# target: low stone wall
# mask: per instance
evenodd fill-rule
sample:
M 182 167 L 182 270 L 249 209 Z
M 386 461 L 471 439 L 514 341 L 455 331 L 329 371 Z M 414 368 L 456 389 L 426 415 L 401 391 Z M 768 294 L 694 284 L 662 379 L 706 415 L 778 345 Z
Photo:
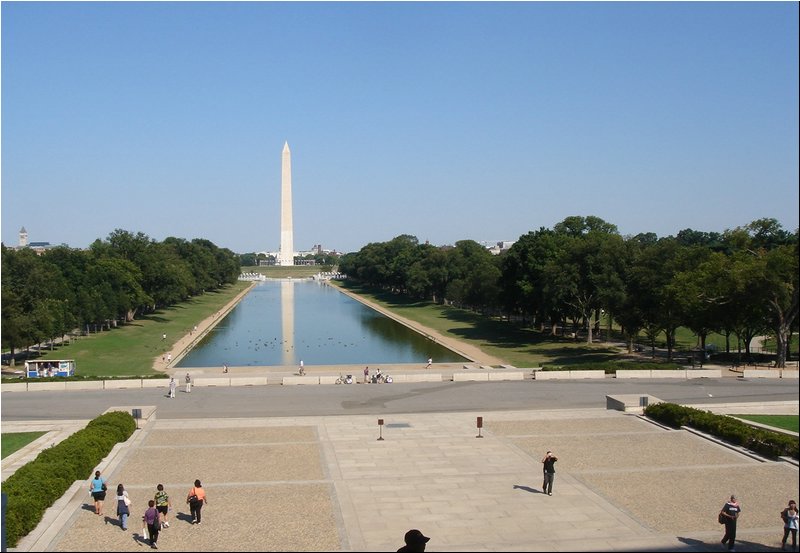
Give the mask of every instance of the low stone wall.
M 141 379 L 141 388 L 168 388 L 170 380 L 165 378 L 158 379 Z M 176 381 L 180 386 L 180 382 Z
M 427 373 L 409 374 L 406 375 L 406 382 L 439 382 L 443 381 L 442 374 L 440 373 L 429 373 L 425 372 Z M 396 378 L 392 374 L 393 379 Z
M 686 369 L 665 369 L 663 370 L 651 370 L 652 378 L 665 378 L 682 379 L 686 379 Z
M 307 376 L 291 376 L 283 377 L 282 382 L 283 385 L 320 385 L 320 377 Z
M 264 385 L 268 384 L 268 377 L 237 377 L 235 378 L 229 378 L 229 386 L 241 386 Z
M 0 391 L 5 392 L 26 392 L 28 389 L 27 382 L 15 382 L 11 383 L 3 383 L 0 387 Z
M 653 396 L 646 394 L 618 394 L 616 395 L 606 395 L 606 408 L 616 410 L 628 412 L 632 411 L 641 413 L 646 405 L 662 402 L 661 400 Z
M 686 379 L 699 378 L 722 378 L 721 369 L 686 369 Z
M 633 369 L 629 370 L 617 370 L 615 374 L 617 379 L 623 379 L 646 378 L 652 378 L 652 374 L 654 371 L 646 369 Z
M 744 369 L 743 374 L 743 378 L 781 378 L 781 369 Z
M 452 382 L 469 381 L 489 381 L 489 373 L 485 372 L 454 372 Z
M 65 391 L 66 389 L 65 382 L 29 382 L 28 385 L 27 391 Z
M 227 387 L 231 385 L 231 379 L 226 377 L 196 377 L 192 379 L 192 386 L 208 386 Z M 179 379 L 175 379 L 178 381 L 178 385 L 185 385 L 185 381 L 181 382 Z
M 569 370 L 569 378 L 574 379 L 601 379 L 605 378 L 605 371 L 601 370 Z
M 122 379 L 118 380 L 104 380 L 104 389 L 114 389 L 137 388 L 142 388 L 142 379 Z
M 104 389 L 104 381 L 100 380 L 96 381 L 64 381 L 65 390 L 69 391 L 74 390 L 99 390 Z
M 800 371 L 796 370 L 783 369 L 781 372 L 781 378 L 799 379 Z
M 493 371 L 488 373 L 488 380 L 492 381 L 513 380 L 524 380 L 524 373 L 519 371 Z
M 570 378 L 569 371 L 540 371 L 535 373 L 534 378 L 536 380 L 559 380 L 563 379 L 565 380 Z

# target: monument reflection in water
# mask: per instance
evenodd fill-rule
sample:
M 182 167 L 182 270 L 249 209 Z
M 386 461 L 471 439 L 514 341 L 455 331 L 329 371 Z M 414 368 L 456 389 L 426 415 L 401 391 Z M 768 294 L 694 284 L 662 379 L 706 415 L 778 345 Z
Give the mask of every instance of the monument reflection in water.
M 460 362 L 466 359 L 329 286 L 313 281 L 282 280 L 259 283 L 244 297 L 240 303 L 179 362 L 178 367 L 249 366 L 298 365 L 301 359 L 308 365 L 417 363 L 424 365 L 430 357 L 436 362 Z

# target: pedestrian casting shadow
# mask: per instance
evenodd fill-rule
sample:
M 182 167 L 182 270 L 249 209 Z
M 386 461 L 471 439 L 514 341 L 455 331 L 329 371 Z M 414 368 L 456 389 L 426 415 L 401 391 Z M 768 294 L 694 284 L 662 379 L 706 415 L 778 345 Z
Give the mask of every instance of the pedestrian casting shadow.
M 95 508 L 93 504 L 89 504 L 85 503 L 82 505 L 82 509 L 88 511 L 95 512 Z
M 700 552 L 705 551 L 711 551 L 719 549 L 723 551 L 727 551 L 727 545 L 720 544 L 718 539 L 713 541 L 709 544 L 699 539 L 678 536 L 677 539 L 688 546 L 687 550 Z M 736 548 L 742 550 L 754 552 L 764 552 L 775 551 L 780 548 L 762 543 L 736 539 Z
M 122 525 L 121 521 L 117 518 L 106 515 L 104 515 L 104 520 L 105 524 L 111 524 L 117 526 L 121 529 L 122 529 Z M 130 522 L 131 518 L 129 515 L 129 520 Z
M 540 491 L 536 489 L 528 487 L 528 486 L 515 485 L 514 484 L 513 489 L 520 489 L 526 491 L 530 493 L 535 493 L 539 494 L 540 493 L 545 493 L 542 491 Z
M 136 543 L 140 546 L 146 545 L 150 545 L 149 539 L 141 533 L 135 532 L 132 535 L 132 537 Z
M 193 519 L 190 513 L 178 512 L 175 516 L 176 520 L 178 520 L 186 522 L 191 524 L 191 523 Z
M 702 540 L 694 539 L 695 538 L 682 537 L 678 536 L 677 538 L 679 542 L 686 544 L 694 549 L 695 547 L 697 551 L 704 551 L 707 546 Z

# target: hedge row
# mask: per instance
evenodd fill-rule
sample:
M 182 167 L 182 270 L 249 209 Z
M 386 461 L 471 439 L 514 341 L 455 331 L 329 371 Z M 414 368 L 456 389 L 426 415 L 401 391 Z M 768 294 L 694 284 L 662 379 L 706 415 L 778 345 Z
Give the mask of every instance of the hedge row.
M 55 446 L 45 449 L 32 461 L 21 467 L 2 484 L 3 493 L 7 495 L 7 507 L 5 521 L 7 543 L 9 547 L 15 547 L 20 539 L 32 531 L 40 522 L 46 510 L 67 491 L 74 481 L 86 479 L 92 475 L 98 465 L 110 452 L 116 443 L 126 441 L 136 429 L 136 422 L 129 412 L 113 411 L 91 420 L 86 427 L 70 436 Z
M 600 361 L 596 362 L 582 363 L 565 366 L 543 366 L 542 370 L 549 371 L 572 370 L 604 370 L 606 374 L 613 374 L 618 371 L 629 370 L 670 370 L 681 369 L 683 366 L 673 362 L 667 363 L 647 361 Z
M 790 456 L 797 459 L 800 451 L 800 441 L 795 437 L 763 429 L 753 427 L 735 418 L 670 403 L 656 403 L 646 407 L 644 411 L 645 415 L 670 427 L 677 428 L 687 426 L 715 436 L 732 444 L 744 447 L 752 451 L 769 457 Z

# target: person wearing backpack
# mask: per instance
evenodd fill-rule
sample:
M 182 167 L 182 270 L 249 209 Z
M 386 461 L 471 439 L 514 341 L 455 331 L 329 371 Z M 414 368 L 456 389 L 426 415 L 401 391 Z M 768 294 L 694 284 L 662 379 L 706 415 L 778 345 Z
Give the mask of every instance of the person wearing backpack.
M 790 500 L 787 507 L 781 513 L 781 517 L 784 523 L 784 532 L 783 534 L 781 550 L 785 551 L 787 539 L 790 533 L 792 537 L 792 550 L 797 551 L 797 537 L 799 518 L 797 506 L 795 500 Z

